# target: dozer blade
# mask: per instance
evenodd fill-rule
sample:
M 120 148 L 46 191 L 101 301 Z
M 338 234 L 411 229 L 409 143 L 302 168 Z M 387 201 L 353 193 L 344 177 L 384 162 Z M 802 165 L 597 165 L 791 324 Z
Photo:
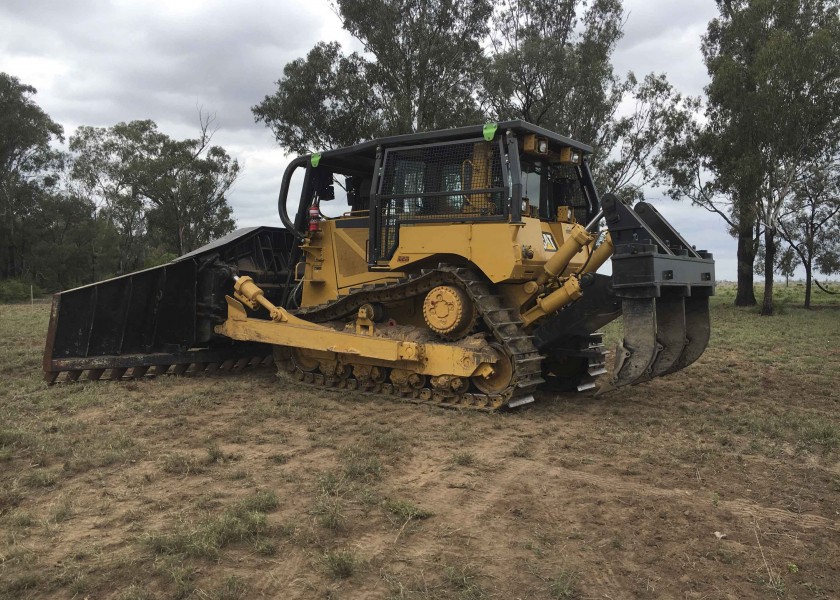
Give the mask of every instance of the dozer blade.
M 709 297 L 691 297 L 685 298 L 685 346 L 679 357 L 669 369 L 665 370 L 662 374 L 669 374 L 689 366 L 701 356 L 709 342 L 711 330 L 709 307 Z
M 241 370 L 247 365 L 258 365 L 271 356 L 271 347 L 265 344 L 236 342 L 216 335 L 212 328 L 224 320 L 226 313 L 225 295 L 231 286 L 233 273 L 244 273 L 265 284 L 266 295 L 281 305 L 294 282 L 290 256 L 296 240 L 286 230 L 266 227 L 256 227 L 237 231 L 167 264 L 56 294 L 54 298 L 44 356 L 43 367 L 47 383 L 108 379 L 135 379 L 151 375 L 197 373 L 213 371 Z

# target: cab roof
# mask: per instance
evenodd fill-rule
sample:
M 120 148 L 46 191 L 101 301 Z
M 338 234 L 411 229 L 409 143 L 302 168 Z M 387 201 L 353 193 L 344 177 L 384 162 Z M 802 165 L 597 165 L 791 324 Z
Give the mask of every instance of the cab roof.
M 323 166 L 337 170 L 353 170 L 372 168 L 378 147 L 386 148 L 438 143 L 479 138 L 483 135 L 484 125 L 475 125 L 449 129 L 377 138 L 348 147 L 320 152 L 320 162 Z M 497 123 L 496 137 L 509 129 L 519 136 L 526 134 L 534 134 L 548 139 L 552 147 L 569 147 L 589 155 L 594 151 L 591 146 L 521 120 L 512 120 Z

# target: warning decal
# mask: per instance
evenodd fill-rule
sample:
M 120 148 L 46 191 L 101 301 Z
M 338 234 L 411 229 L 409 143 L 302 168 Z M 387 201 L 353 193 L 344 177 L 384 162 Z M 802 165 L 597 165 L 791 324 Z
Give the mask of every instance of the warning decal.
M 552 252 L 556 252 L 558 248 L 552 234 L 547 232 L 542 232 L 544 250 Z

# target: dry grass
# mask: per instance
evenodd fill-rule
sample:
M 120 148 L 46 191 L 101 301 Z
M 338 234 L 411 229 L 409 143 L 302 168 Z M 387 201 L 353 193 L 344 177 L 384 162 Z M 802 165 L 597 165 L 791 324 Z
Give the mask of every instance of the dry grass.
M 120 384 L 104 382 L 45 387 L 39 371 L 48 308 L 0 305 L 0 598 L 111 598 L 123 600 L 354 597 L 437 599 L 522 598 L 840 598 L 840 523 L 836 500 L 840 491 L 840 386 L 840 304 L 819 294 L 813 312 L 797 308 L 799 288 L 779 289 L 781 315 L 770 319 L 728 305 L 733 291 L 724 285 L 713 307 L 713 339 L 707 354 L 685 372 L 598 399 L 585 395 L 544 396 L 527 409 L 494 415 L 448 411 L 354 395 L 319 394 L 276 379 L 268 369 L 237 377 L 163 378 Z M 620 336 L 620 326 L 608 331 L 612 340 Z

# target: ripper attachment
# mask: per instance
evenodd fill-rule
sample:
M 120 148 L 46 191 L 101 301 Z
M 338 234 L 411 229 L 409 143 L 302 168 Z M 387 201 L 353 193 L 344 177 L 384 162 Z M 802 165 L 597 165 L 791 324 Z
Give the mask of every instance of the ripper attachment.
M 602 200 L 604 215 L 614 246 L 612 283 L 613 295 L 621 299 L 624 327 L 624 340 L 617 346 L 613 373 L 608 383 L 598 391 L 605 392 L 620 386 L 639 383 L 677 371 L 691 364 L 701 355 L 710 338 L 709 298 L 714 292 L 714 263 L 710 252 L 694 250 L 650 204 L 641 201 L 631 209 L 612 194 L 607 194 Z

